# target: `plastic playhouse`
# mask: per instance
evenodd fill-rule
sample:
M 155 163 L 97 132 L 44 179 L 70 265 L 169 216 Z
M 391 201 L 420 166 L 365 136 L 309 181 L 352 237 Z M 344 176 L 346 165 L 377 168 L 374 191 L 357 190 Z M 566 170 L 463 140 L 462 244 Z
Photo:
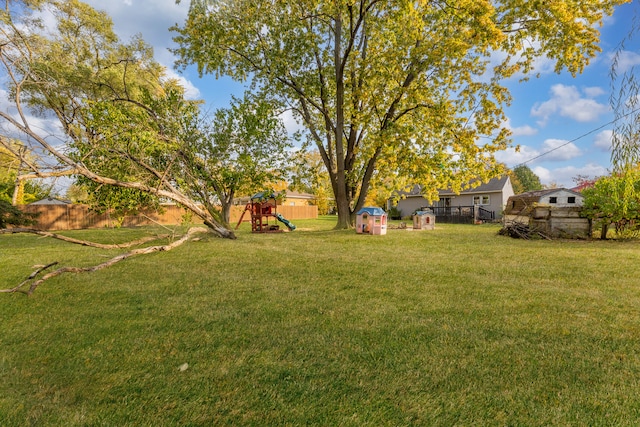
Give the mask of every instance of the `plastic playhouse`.
M 261 192 L 251 197 L 250 202 L 246 206 L 235 228 L 238 229 L 243 220 L 245 213 L 250 211 L 251 219 L 252 233 L 264 233 L 281 232 L 283 231 L 276 222 L 276 220 L 284 224 L 291 232 L 297 227 L 277 212 L 277 202 L 274 194 Z
M 362 234 L 381 235 L 386 234 L 387 228 L 387 214 L 382 208 L 376 207 L 364 207 L 358 211 L 356 215 L 356 233 Z
M 417 211 L 413 216 L 413 230 L 435 230 L 435 214 L 431 212 L 427 211 Z

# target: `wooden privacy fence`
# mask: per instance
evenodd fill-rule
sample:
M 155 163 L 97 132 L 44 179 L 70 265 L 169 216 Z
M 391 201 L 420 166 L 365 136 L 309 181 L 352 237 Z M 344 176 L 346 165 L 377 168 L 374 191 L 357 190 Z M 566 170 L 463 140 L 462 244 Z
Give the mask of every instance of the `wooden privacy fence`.
M 110 228 L 120 226 L 127 227 L 149 225 L 153 224 L 172 225 L 183 223 L 187 220 L 192 223 L 201 224 L 201 220 L 183 208 L 173 205 L 163 206 L 162 212 L 152 211 L 147 211 L 134 215 L 125 216 L 120 224 L 120 219 L 109 213 L 100 214 L 90 210 L 87 205 L 70 204 L 66 205 L 25 205 L 19 207 L 25 212 L 38 214 L 37 223 L 34 228 L 41 230 L 64 230 L 98 228 Z M 317 206 L 283 206 L 277 206 L 277 211 L 289 220 L 318 218 Z M 230 225 L 235 226 L 244 210 L 244 206 L 233 206 L 230 215 Z M 248 212 L 244 219 L 246 221 L 251 220 Z
M 298 206 L 278 205 L 276 211 L 288 220 L 305 219 L 313 219 L 318 218 L 318 206 Z M 243 206 L 233 206 L 230 215 L 230 223 L 233 227 L 237 223 L 245 208 L 244 204 Z M 248 212 L 244 215 L 243 222 L 250 222 L 250 212 Z

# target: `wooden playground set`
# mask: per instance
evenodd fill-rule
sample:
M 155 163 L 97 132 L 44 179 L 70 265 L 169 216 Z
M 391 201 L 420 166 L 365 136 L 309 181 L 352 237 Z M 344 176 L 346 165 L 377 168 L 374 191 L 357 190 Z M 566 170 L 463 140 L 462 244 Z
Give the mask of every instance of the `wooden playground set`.
M 287 227 L 289 231 L 294 231 L 297 227 L 277 212 L 277 202 L 275 194 L 262 192 L 251 197 L 250 201 L 245 207 L 235 228 L 237 230 L 243 220 L 246 213 L 250 212 L 252 233 L 266 233 L 283 232 L 276 220 L 282 223 Z

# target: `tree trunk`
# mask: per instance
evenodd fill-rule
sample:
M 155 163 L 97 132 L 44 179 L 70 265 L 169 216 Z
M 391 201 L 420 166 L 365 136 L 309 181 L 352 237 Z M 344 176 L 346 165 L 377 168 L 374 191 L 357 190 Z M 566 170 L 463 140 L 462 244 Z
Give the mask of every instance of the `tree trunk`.
M 342 195 L 336 195 L 336 205 L 338 216 L 338 221 L 336 225 L 335 229 L 346 229 L 351 228 L 353 224 L 351 215 L 352 215 L 349 202 L 347 199 L 346 194 L 344 187 L 343 186 Z
M 608 224 L 603 223 L 602 226 L 601 230 L 601 234 L 600 238 L 603 240 L 605 240 L 607 239 L 608 229 Z
M 351 213 L 350 206 L 346 184 L 345 159 L 343 131 L 344 129 L 344 70 L 341 51 L 342 31 L 342 22 L 339 10 L 336 10 L 335 30 L 334 39 L 334 55 L 336 86 L 336 118 L 334 138 L 335 138 L 337 172 L 334 187 L 334 192 L 336 199 L 336 206 L 338 213 L 338 222 L 335 229 L 347 229 L 351 227 Z
M 18 201 L 23 201 L 23 192 L 24 186 L 23 182 L 20 178 L 18 175 L 15 182 L 15 185 L 12 197 L 12 203 L 13 207 L 18 205 Z
M 95 182 L 103 184 L 119 186 L 119 187 L 136 189 L 161 197 L 166 197 L 180 204 L 191 211 L 197 216 L 202 219 L 205 225 L 211 229 L 214 233 L 223 238 L 236 239 L 235 234 L 229 228 L 217 221 L 215 217 L 204 209 L 200 205 L 173 188 L 170 188 L 166 190 L 154 188 L 138 182 L 123 182 L 110 178 L 101 176 L 93 172 L 86 168 L 76 164 L 66 156 L 60 158 L 68 164 L 75 166 L 78 173 Z
M 221 215 L 223 222 L 226 226 L 230 224 L 230 213 L 232 206 L 232 204 L 225 201 L 221 203 Z
M 221 225 L 214 220 L 210 219 L 204 219 L 204 224 L 212 230 L 213 232 L 221 237 L 231 239 L 233 240 L 237 238 L 233 231 Z

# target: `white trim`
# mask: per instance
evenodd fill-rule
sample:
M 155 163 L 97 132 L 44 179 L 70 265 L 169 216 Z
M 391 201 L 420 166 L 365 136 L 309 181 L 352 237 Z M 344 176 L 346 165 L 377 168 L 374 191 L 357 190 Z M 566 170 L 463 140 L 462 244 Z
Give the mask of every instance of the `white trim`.
M 473 203 L 474 205 L 483 206 L 490 205 L 491 203 L 491 199 L 489 194 L 481 194 L 477 195 L 473 195 Z

